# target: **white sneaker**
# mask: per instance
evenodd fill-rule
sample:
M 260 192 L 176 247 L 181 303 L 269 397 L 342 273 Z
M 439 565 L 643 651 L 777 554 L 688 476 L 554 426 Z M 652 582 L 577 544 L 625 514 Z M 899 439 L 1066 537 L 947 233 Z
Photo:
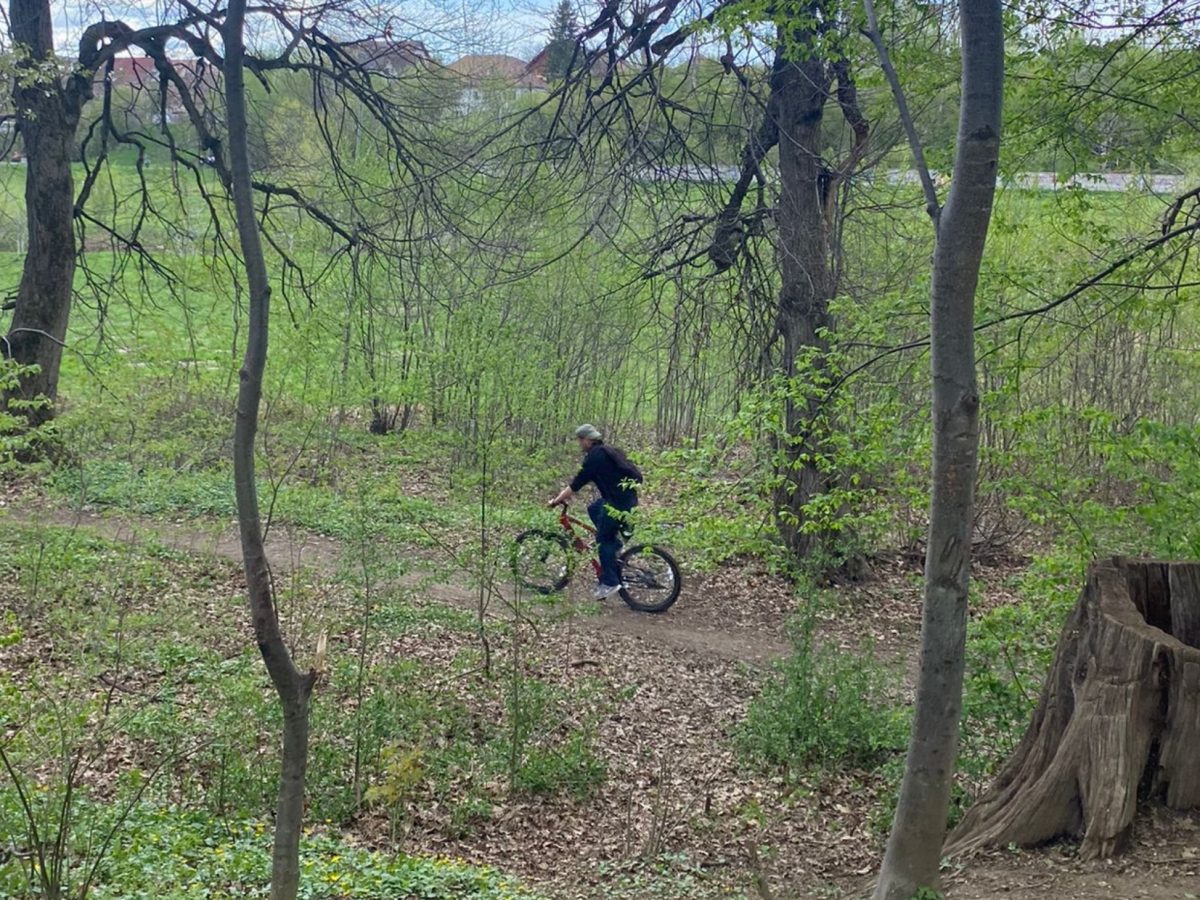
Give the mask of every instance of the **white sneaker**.
M 597 601 L 602 601 L 620 592 L 622 585 L 608 585 L 598 584 L 592 593 L 592 598 Z

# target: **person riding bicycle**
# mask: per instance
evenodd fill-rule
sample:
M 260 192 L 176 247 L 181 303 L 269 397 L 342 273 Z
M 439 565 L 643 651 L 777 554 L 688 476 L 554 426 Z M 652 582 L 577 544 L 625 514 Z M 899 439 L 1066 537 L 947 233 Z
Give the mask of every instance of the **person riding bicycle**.
M 584 456 L 580 470 L 569 484 L 547 504 L 553 507 L 567 502 L 589 482 L 595 485 L 600 497 L 588 506 L 588 513 L 595 526 L 601 573 L 599 582 L 593 594 L 593 599 L 602 600 L 620 591 L 622 587 L 617 559 L 621 546 L 621 521 L 638 505 L 637 486 L 643 480 L 640 472 L 621 450 L 605 444 L 601 432 L 592 424 L 583 424 L 574 432 Z

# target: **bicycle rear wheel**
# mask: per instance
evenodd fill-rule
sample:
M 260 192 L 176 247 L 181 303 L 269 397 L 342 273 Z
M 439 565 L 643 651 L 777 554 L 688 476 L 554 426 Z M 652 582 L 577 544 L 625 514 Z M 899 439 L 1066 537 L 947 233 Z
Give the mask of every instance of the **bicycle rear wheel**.
M 672 556 L 662 548 L 650 545 L 638 545 L 626 549 L 620 556 L 622 586 L 621 597 L 631 608 L 638 611 L 656 613 L 665 611 L 678 599 L 682 586 L 682 580 L 678 565 Z
M 573 560 L 569 541 L 564 533 L 536 529 L 521 533 L 516 537 L 511 559 L 512 571 L 517 584 L 538 594 L 549 594 L 564 589 L 570 580 Z

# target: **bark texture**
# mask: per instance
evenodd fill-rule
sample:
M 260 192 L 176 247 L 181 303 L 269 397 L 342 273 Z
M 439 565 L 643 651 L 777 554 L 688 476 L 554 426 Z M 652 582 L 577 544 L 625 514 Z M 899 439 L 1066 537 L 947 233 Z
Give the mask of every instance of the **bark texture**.
M 76 261 L 74 225 L 74 185 L 71 167 L 71 150 L 82 107 L 89 92 L 76 76 L 67 76 L 65 82 L 54 51 L 51 9 L 48 0 L 12 0 L 9 7 L 9 31 L 14 45 L 19 48 L 18 77 L 13 86 L 13 100 L 27 164 L 25 194 L 28 245 L 10 327 L 3 345 L 4 355 L 24 365 L 37 365 L 40 371 L 23 379 L 16 391 L 2 399 L 6 406 L 10 399 L 31 400 L 40 396 L 55 401 L 63 345 L 66 337 Z M 53 416 L 52 406 L 20 412 L 34 425 Z
M 878 900 L 909 900 L 921 887 L 936 888 L 959 734 L 962 696 L 973 498 L 977 464 L 979 400 L 976 383 L 974 349 L 974 299 L 993 203 L 998 165 L 1004 61 L 1004 38 L 1000 0 L 962 0 L 960 11 L 963 52 L 962 95 L 952 184 L 945 207 L 937 217 L 931 299 L 931 335 L 933 447 L 931 518 L 925 571 L 921 655 L 913 727 L 897 809 L 875 895 Z
M 838 187 L 863 157 L 869 136 L 869 125 L 861 111 L 848 59 L 829 54 L 829 24 L 832 18 L 823 0 L 816 0 L 795 16 L 797 24 L 779 24 L 767 100 L 759 127 L 750 136 L 742 152 L 740 176 L 718 218 L 708 257 L 719 272 L 736 263 L 754 226 L 747 225 L 743 209 L 753 183 L 762 181 L 761 165 L 772 150 L 777 148 L 780 174 L 780 196 L 774 215 L 778 231 L 775 255 L 781 278 L 774 327 L 763 354 L 780 347 L 772 369 L 790 382 L 777 449 L 779 485 L 773 498 L 779 535 L 796 557 L 806 557 L 829 537 L 805 526 L 805 507 L 830 487 L 818 463 L 828 390 L 822 382 L 829 348 L 828 334 L 833 325 L 828 306 L 835 292 L 834 265 L 839 210 Z M 835 169 L 822 158 L 825 106 L 835 99 L 855 138 L 849 156 Z M 797 375 L 807 372 L 815 376 L 807 383 L 797 383 Z M 764 211 L 761 198 L 755 216 Z
M 777 258 L 782 278 L 775 326 L 782 343 L 781 373 L 790 380 L 809 363 L 817 373 L 823 369 L 828 347 L 825 331 L 830 327 L 829 304 L 832 290 L 824 199 L 828 174 L 820 155 L 823 115 L 832 88 L 829 65 L 813 47 L 798 63 L 777 59 L 771 78 L 778 140 L 781 192 L 777 213 L 778 237 Z M 812 437 L 824 398 L 824 389 L 813 384 L 789 391 L 784 408 L 785 445 L 782 456 L 782 481 L 775 499 L 781 537 L 799 558 L 809 555 L 815 535 L 804 529 L 804 506 L 826 489 L 825 477 L 816 465 Z M 805 44 L 812 45 L 814 36 L 808 35 Z
M 1194 755 L 1200 744 L 1200 564 L 1113 560 L 1092 565 L 1085 588 L 1063 631 L 1030 728 L 993 786 L 968 812 L 947 843 L 947 852 L 957 854 L 995 845 L 1036 845 L 1061 836 L 1082 836 L 1081 855 L 1085 860 L 1119 854 L 1131 831 L 1140 796 L 1157 798 L 1174 810 L 1200 807 L 1200 770 Z
M 256 217 L 247 142 L 247 116 L 245 92 L 244 43 L 245 0 L 230 0 L 224 29 L 226 102 L 228 115 L 230 190 L 233 198 L 238 235 L 249 289 L 249 321 L 243 365 L 240 372 L 233 455 L 237 511 L 251 617 L 257 644 L 281 703 L 284 723 L 280 780 L 273 846 L 271 900 L 295 900 L 299 886 L 299 849 L 303 819 L 309 726 L 309 704 L 317 673 L 302 673 L 294 664 L 278 622 L 263 537 L 255 476 L 255 443 L 269 339 L 270 282 Z

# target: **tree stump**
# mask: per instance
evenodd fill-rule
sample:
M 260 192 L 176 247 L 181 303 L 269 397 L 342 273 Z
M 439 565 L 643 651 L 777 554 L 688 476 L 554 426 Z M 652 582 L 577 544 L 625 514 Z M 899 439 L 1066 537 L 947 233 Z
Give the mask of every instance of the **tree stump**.
M 992 786 L 970 810 L 947 841 L 946 854 L 959 855 L 986 846 L 1037 845 L 1061 836 L 1082 836 L 1081 857 L 1088 859 L 1119 854 L 1130 834 L 1140 797 L 1157 799 L 1176 811 L 1200 806 L 1200 564 L 1116 559 L 1092 565 L 1084 590 L 1061 635 L 1056 655 L 1028 732 Z

